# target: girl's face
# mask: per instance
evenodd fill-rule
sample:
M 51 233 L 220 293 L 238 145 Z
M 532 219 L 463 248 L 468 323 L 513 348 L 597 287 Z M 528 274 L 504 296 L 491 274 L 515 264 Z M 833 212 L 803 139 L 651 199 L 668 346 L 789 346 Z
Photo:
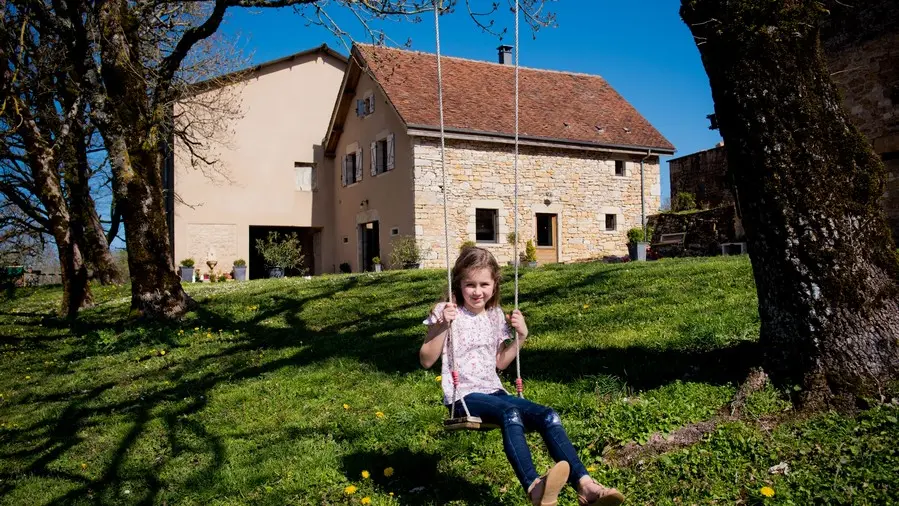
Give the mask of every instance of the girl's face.
M 478 314 L 484 310 L 487 303 L 494 296 L 495 283 L 492 275 L 490 269 L 485 268 L 470 270 L 462 280 L 461 285 L 465 308 L 473 313 Z

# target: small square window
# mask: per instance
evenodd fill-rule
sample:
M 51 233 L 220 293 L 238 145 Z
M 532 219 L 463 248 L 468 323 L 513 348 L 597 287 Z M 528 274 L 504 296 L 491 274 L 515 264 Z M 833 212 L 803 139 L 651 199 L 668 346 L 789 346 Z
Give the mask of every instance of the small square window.
M 392 228 L 390 231 L 390 235 L 393 236 L 398 236 L 399 234 L 399 228 Z
M 476 241 L 481 242 L 498 242 L 498 209 L 476 209 L 475 223 L 476 227 Z
M 348 243 L 348 237 L 343 237 L 343 243 L 346 244 Z
M 625 174 L 625 162 L 622 160 L 615 160 L 615 175 L 618 176 L 624 176 Z
M 615 231 L 617 228 L 617 216 L 614 214 L 605 214 L 605 231 Z

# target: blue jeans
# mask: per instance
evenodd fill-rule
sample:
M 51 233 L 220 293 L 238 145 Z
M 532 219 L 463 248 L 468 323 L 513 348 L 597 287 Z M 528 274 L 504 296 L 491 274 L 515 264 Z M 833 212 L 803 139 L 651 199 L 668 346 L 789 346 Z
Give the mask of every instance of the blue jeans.
M 525 491 L 539 476 L 534 466 L 525 437 L 525 429 L 539 431 L 545 442 L 549 452 L 554 461 L 567 461 L 570 466 L 569 483 L 576 488 L 579 480 L 588 474 L 562 426 L 558 414 L 551 408 L 506 393 L 501 390 L 491 394 L 473 393 L 466 395 L 464 399 L 471 415 L 481 418 L 483 422 L 499 425 L 502 431 L 504 451 Z M 453 417 L 466 416 L 460 400 L 454 406 Z

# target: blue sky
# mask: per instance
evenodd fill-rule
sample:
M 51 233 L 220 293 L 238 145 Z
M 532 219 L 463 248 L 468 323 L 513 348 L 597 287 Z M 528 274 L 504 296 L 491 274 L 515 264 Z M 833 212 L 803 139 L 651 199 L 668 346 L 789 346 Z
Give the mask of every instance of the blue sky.
M 679 0 L 622 1 L 618 0 L 562 0 L 547 3 L 547 7 L 556 14 L 557 27 L 541 29 L 536 35 L 521 21 L 520 62 L 523 66 L 601 75 L 667 138 L 676 146 L 678 156 L 713 147 L 720 139 L 718 132 L 709 130 L 706 115 L 714 112 L 710 89 L 698 52 L 687 27 L 679 18 Z M 239 45 L 254 64 L 274 59 L 326 43 L 346 55 L 346 46 L 329 31 L 308 23 L 290 9 L 230 9 L 221 31 L 230 39 L 237 38 Z M 441 18 L 441 50 L 444 55 L 494 61 L 499 38 L 482 32 L 468 16 L 462 0 L 462 9 Z M 397 46 L 411 40 L 411 49 L 433 52 L 435 48 L 433 16 L 425 13 L 418 23 L 397 20 L 377 23 Z M 339 2 L 327 2 L 332 6 L 326 11 L 353 39 L 370 42 L 363 27 Z M 504 7 L 494 15 L 496 24 L 510 28 L 502 43 L 513 44 L 514 18 L 505 1 L 499 0 Z M 662 196 L 669 195 L 668 164 L 662 160 Z M 491 5 L 487 0 L 471 0 L 473 6 Z

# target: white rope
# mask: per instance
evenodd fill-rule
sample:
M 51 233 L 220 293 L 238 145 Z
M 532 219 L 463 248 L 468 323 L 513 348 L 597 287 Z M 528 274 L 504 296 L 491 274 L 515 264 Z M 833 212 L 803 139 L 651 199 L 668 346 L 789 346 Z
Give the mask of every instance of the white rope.
M 438 3 L 442 0 L 434 0 L 434 9 L 436 44 L 437 72 L 437 85 L 440 131 L 440 152 L 443 189 L 443 199 L 445 242 L 445 249 L 448 290 L 448 302 L 453 304 L 452 283 L 452 273 L 450 265 L 449 230 L 447 197 L 448 191 L 445 162 L 445 135 L 444 120 L 442 74 L 440 46 L 439 13 Z M 453 397 L 450 409 L 454 411 L 457 398 L 456 378 L 457 374 L 456 364 L 454 358 L 454 348 L 452 336 L 452 322 L 450 322 L 446 337 L 448 350 L 447 354 L 450 359 L 453 385 Z M 461 401 L 467 418 L 471 416 L 463 397 Z
M 515 137 L 514 160 L 514 232 L 515 236 L 513 261 L 515 266 L 514 287 L 514 309 L 519 310 L 519 266 L 520 260 L 518 254 L 519 230 L 518 179 L 519 144 L 519 1 L 515 0 L 515 59 L 514 65 L 515 85 Z M 519 397 L 523 399 L 523 394 L 520 388 L 521 383 L 520 350 L 521 344 L 518 340 L 518 335 L 515 331 L 517 388 Z

